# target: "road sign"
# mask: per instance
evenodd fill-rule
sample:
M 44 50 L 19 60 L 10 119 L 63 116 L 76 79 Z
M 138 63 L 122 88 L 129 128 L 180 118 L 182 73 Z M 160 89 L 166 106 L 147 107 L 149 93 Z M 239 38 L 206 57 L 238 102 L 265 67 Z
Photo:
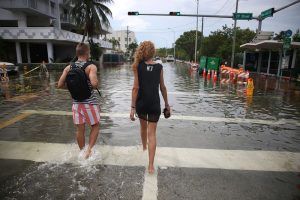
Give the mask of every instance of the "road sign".
M 251 13 L 233 13 L 233 19 L 236 20 L 251 20 L 253 16 L 253 14 Z
M 128 15 L 139 15 L 139 12 L 135 11 L 133 12 L 128 12 Z
M 263 20 L 264 19 L 268 17 L 272 17 L 274 12 L 274 8 L 269 8 L 271 9 L 266 10 L 262 12 L 261 12 L 260 16 Z
M 291 37 L 292 35 L 292 31 L 291 30 L 287 30 L 286 32 L 285 30 L 285 37 Z
M 169 15 L 176 16 L 180 16 L 180 12 L 169 12 Z
M 285 37 L 283 40 L 283 48 L 285 49 L 289 49 L 291 44 L 291 38 L 289 37 Z

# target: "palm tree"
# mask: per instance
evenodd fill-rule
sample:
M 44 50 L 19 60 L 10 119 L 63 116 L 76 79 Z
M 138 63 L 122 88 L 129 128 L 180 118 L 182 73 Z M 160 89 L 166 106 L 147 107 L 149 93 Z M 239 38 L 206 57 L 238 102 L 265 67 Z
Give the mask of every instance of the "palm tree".
M 119 47 L 120 46 L 120 42 L 114 38 L 108 40 L 111 44 L 112 42 L 112 46 L 114 50 L 116 50 L 115 47 Z
M 72 18 L 74 19 L 76 24 L 79 28 L 83 30 L 83 37 L 81 42 L 84 42 L 86 35 L 88 39 L 88 40 L 92 42 L 93 42 L 92 37 L 93 35 L 97 34 L 101 34 L 103 31 L 103 25 L 104 25 L 109 28 L 110 24 L 110 23 L 107 16 L 108 16 L 112 17 L 112 13 L 110 9 L 105 5 L 103 4 L 111 3 L 114 1 L 112 0 L 69 0 L 67 3 L 72 6 L 71 7 L 70 13 Z

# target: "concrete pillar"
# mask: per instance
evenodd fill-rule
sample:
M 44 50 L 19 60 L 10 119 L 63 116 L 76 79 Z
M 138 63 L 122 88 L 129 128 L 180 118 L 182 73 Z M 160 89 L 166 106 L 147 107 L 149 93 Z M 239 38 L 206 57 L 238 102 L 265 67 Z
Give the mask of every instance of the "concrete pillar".
M 248 52 L 244 51 L 243 56 L 243 67 L 245 71 L 246 60 L 246 57 L 247 53 Z
M 271 60 L 271 50 L 269 50 L 268 64 L 267 73 L 269 75 L 270 66 Z
M 54 56 L 53 51 L 53 43 L 51 42 L 47 42 L 47 49 L 48 59 L 48 63 L 52 63 L 52 61 L 54 58 L 53 54 Z
M 262 56 L 262 52 L 259 52 L 258 63 L 257 72 L 260 73 L 261 71 L 261 66 Z
M 61 29 L 60 12 L 59 0 L 57 0 L 55 1 L 56 9 L 56 27 L 59 29 Z
M 282 63 L 282 53 L 283 52 L 279 51 L 279 61 L 278 66 L 277 77 L 281 76 L 280 75 Z
M 29 63 L 31 63 L 31 59 L 30 50 L 30 46 L 28 42 L 26 45 L 27 61 Z
M 293 51 L 293 55 L 291 67 L 292 69 L 295 68 L 295 64 L 297 52 L 297 49 L 294 49 Z
M 17 59 L 17 63 L 22 63 L 22 60 L 21 47 L 19 42 L 16 42 L 16 51 Z

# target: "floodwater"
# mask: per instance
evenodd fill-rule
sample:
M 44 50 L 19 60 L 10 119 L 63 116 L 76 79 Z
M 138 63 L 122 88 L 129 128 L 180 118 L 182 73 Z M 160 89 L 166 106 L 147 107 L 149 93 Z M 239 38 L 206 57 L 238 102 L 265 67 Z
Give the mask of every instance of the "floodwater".
M 225 85 L 206 80 L 194 72 L 190 72 L 184 64 L 163 63 L 164 75 L 173 116 L 169 120 L 161 119 L 158 124 L 157 137 L 157 147 L 205 149 L 259 151 L 300 152 L 300 86 L 295 83 L 277 79 L 273 77 L 259 77 L 253 75 L 255 87 L 253 96 L 245 96 L 245 86 L 229 84 Z M 57 155 L 55 162 L 43 162 L 19 161 L 19 168 L 10 176 L 2 175 L 0 197 L 30 199 L 38 197 L 42 199 L 140 199 L 142 195 L 144 178 L 144 166 L 129 166 L 107 165 L 100 162 L 105 156 L 97 148 L 90 160 L 84 160 L 78 150 L 75 142 L 72 116 L 55 114 L 56 111 L 71 111 L 71 100 L 68 91 L 56 88 L 56 83 L 62 71 L 49 70 L 49 77 L 34 72 L 26 76 L 18 75 L 10 77 L 10 83 L 1 85 L 0 110 L 1 108 L 0 120 L 5 121 L 18 112 L 32 110 L 42 113 L 31 115 L 22 120 L 0 130 L 0 141 L 70 144 L 70 148 L 61 155 Z M 129 115 L 133 77 L 131 67 L 127 64 L 120 66 L 99 67 L 98 75 L 101 95 L 100 99 L 101 113 L 106 113 L 101 118 L 101 125 L 97 146 L 108 145 L 114 147 L 122 146 L 139 148 L 140 143 L 138 122 L 130 122 Z M 168 172 L 167 170 L 158 175 L 158 184 L 168 181 L 178 169 L 174 168 Z M 173 199 L 163 194 L 170 194 L 171 188 L 164 189 L 168 192 L 161 192 L 158 188 L 158 199 Z M 300 194 L 294 189 L 283 191 L 278 190 L 278 194 L 286 192 L 293 197 Z M 192 193 L 179 197 L 194 199 Z M 259 180 L 253 179 L 256 185 L 262 184 L 262 176 Z M 294 175 L 287 174 L 287 180 L 293 179 Z M 270 199 L 283 197 L 274 195 Z M 185 173 L 201 173 L 194 168 L 195 172 Z M 13 162 L 3 159 L 5 163 Z M 160 105 L 164 105 L 162 97 Z

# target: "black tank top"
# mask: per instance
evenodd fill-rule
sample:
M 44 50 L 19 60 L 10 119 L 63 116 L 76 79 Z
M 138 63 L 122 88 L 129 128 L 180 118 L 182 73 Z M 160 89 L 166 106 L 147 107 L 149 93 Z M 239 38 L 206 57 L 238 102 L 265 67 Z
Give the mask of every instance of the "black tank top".
M 146 64 L 145 62 L 141 62 L 138 66 L 138 70 L 137 68 L 138 73 L 139 87 L 138 95 L 136 105 L 136 109 L 137 113 L 152 114 L 161 114 L 160 103 L 159 91 L 160 77 L 161 71 L 163 66 L 160 64 Z

